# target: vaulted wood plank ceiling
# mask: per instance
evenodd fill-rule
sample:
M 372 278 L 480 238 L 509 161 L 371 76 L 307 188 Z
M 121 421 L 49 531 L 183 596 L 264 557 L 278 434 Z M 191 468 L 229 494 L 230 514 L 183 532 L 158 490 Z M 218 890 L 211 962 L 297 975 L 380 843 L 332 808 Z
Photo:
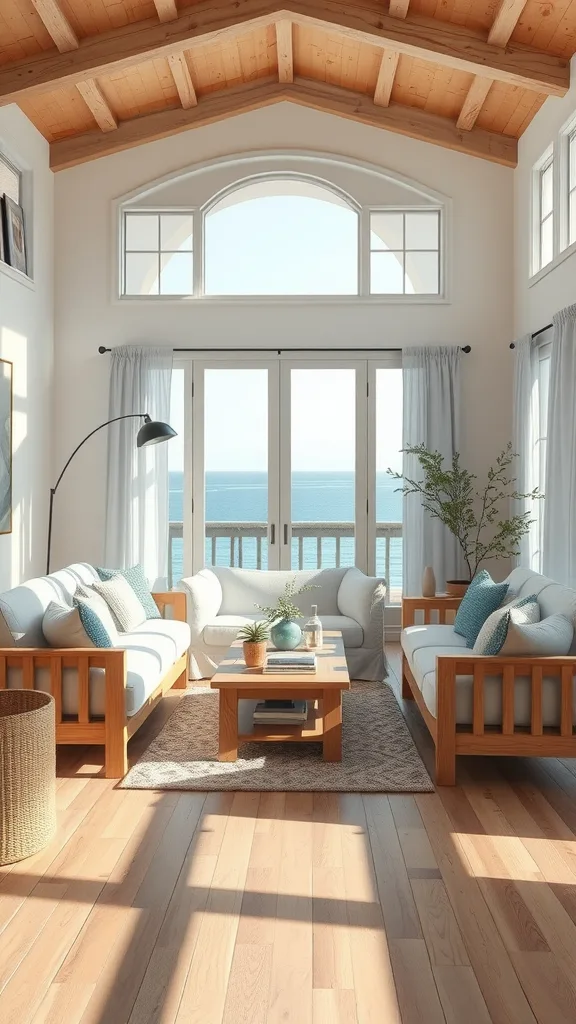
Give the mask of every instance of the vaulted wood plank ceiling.
M 576 50 L 576 0 L 397 0 L 195 0 L 0 0 L 0 104 L 16 102 L 51 143 L 51 165 L 57 170 L 245 111 L 287 100 L 514 167 L 518 138 L 547 97 L 563 96 L 569 87 L 569 59 Z

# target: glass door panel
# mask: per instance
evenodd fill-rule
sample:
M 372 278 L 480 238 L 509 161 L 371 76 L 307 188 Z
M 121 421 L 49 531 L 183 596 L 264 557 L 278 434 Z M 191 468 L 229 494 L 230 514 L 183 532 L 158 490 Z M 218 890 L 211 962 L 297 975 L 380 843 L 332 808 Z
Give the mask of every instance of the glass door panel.
M 285 367 L 284 400 L 289 409 L 290 425 L 288 441 L 283 443 L 283 454 L 290 467 L 284 470 L 284 480 L 290 484 L 283 505 L 290 515 L 282 514 L 283 532 L 281 550 L 285 568 L 308 569 L 355 565 L 357 561 L 356 536 L 357 475 L 356 470 L 357 405 L 357 371 L 355 367 Z
M 394 478 L 387 472 L 388 468 L 401 473 L 402 466 L 402 370 L 398 368 L 377 368 L 375 372 L 375 460 L 376 464 L 374 550 L 376 575 L 384 577 L 388 583 L 387 603 L 400 605 L 402 590 L 402 519 L 403 499 L 398 490 L 402 485 L 402 481 Z
M 275 438 L 278 432 L 271 415 L 272 406 L 277 417 L 276 369 L 245 364 L 241 366 L 206 367 L 203 371 L 203 508 L 204 512 L 203 557 L 205 565 L 233 566 L 257 569 L 275 568 L 271 546 L 276 543 L 277 518 L 273 517 L 277 504 L 277 459 L 271 433 Z

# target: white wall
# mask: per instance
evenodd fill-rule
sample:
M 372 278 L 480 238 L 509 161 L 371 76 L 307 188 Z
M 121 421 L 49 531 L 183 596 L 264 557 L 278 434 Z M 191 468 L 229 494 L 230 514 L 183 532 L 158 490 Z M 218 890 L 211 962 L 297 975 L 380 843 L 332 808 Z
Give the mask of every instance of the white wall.
M 571 65 L 573 83 L 567 95 L 561 99 L 549 98 L 543 106 L 519 141 L 519 160 L 515 175 L 515 333 L 518 337 L 529 332 L 533 332 L 550 323 L 554 313 L 576 301 L 576 252 L 556 262 L 534 281 L 530 282 L 532 180 L 533 168 L 550 145 L 556 142 L 559 132 L 576 112 L 576 56 Z M 555 153 L 555 159 L 559 158 L 558 148 Z
M 58 173 L 55 180 L 56 238 L 56 380 L 55 455 L 61 464 L 81 437 L 107 416 L 109 357 L 97 355 L 97 345 L 146 344 L 256 347 L 302 345 L 355 348 L 425 344 L 472 344 L 472 354 L 463 358 L 464 400 L 463 449 L 471 469 L 481 473 L 510 437 L 511 358 L 508 348 L 513 323 L 512 222 L 513 172 L 493 164 L 290 104 L 281 104 Z M 264 304 L 124 304 L 112 300 L 113 200 L 159 177 L 201 161 L 237 152 L 287 148 L 331 152 L 376 164 L 419 181 L 452 198 L 451 303 L 402 307 L 385 303 L 307 304 L 290 300 L 278 307 Z M 82 450 L 59 491 L 55 564 L 78 558 L 98 561 L 102 558 L 105 478 L 105 439 L 101 434 Z
M 16 106 L 0 107 L 0 151 L 23 171 L 23 199 L 27 221 L 28 254 L 32 261 L 33 284 L 0 262 L 0 356 L 13 362 L 13 533 L 0 536 L 0 591 L 44 570 L 48 497 L 50 483 L 51 453 L 53 341 L 53 174 L 49 168 L 48 144 Z

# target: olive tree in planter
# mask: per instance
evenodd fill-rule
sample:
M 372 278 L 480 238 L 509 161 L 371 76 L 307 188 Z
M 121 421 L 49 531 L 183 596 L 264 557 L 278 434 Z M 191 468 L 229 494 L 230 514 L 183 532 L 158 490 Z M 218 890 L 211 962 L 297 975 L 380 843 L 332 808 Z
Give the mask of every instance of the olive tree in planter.
M 529 493 L 519 492 L 515 487 L 516 477 L 510 474 L 516 456 L 510 442 L 487 472 L 487 479 L 483 488 L 477 488 L 475 475 L 460 466 L 460 453 L 454 453 L 449 468 L 445 468 L 443 456 L 422 444 L 406 447 L 403 451 L 418 460 L 423 476 L 421 480 L 403 478 L 402 474 L 389 470 L 390 475 L 404 482 L 399 490 L 406 495 L 419 494 L 423 508 L 434 518 L 439 519 L 457 539 L 468 571 L 468 579 L 447 581 L 447 586 L 452 593 L 462 593 L 476 574 L 480 565 L 488 560 L 519 555 L 519 542 L 528 531 L 533 520 L 529 510 L 506 517 L 511 501 L 521 499 L 537 500 L 543 497 L 538 488 Z

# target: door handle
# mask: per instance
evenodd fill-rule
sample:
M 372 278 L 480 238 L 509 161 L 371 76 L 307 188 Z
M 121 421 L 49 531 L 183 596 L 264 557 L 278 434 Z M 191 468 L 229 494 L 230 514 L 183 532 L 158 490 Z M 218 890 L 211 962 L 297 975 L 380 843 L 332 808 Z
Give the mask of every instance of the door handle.
M 284 524 L 284 545 L 288 545 L 288 524 Z
M 275 524 L 271 524 L 270 529 L 270 544 L 273 545 L 275 544 Z

